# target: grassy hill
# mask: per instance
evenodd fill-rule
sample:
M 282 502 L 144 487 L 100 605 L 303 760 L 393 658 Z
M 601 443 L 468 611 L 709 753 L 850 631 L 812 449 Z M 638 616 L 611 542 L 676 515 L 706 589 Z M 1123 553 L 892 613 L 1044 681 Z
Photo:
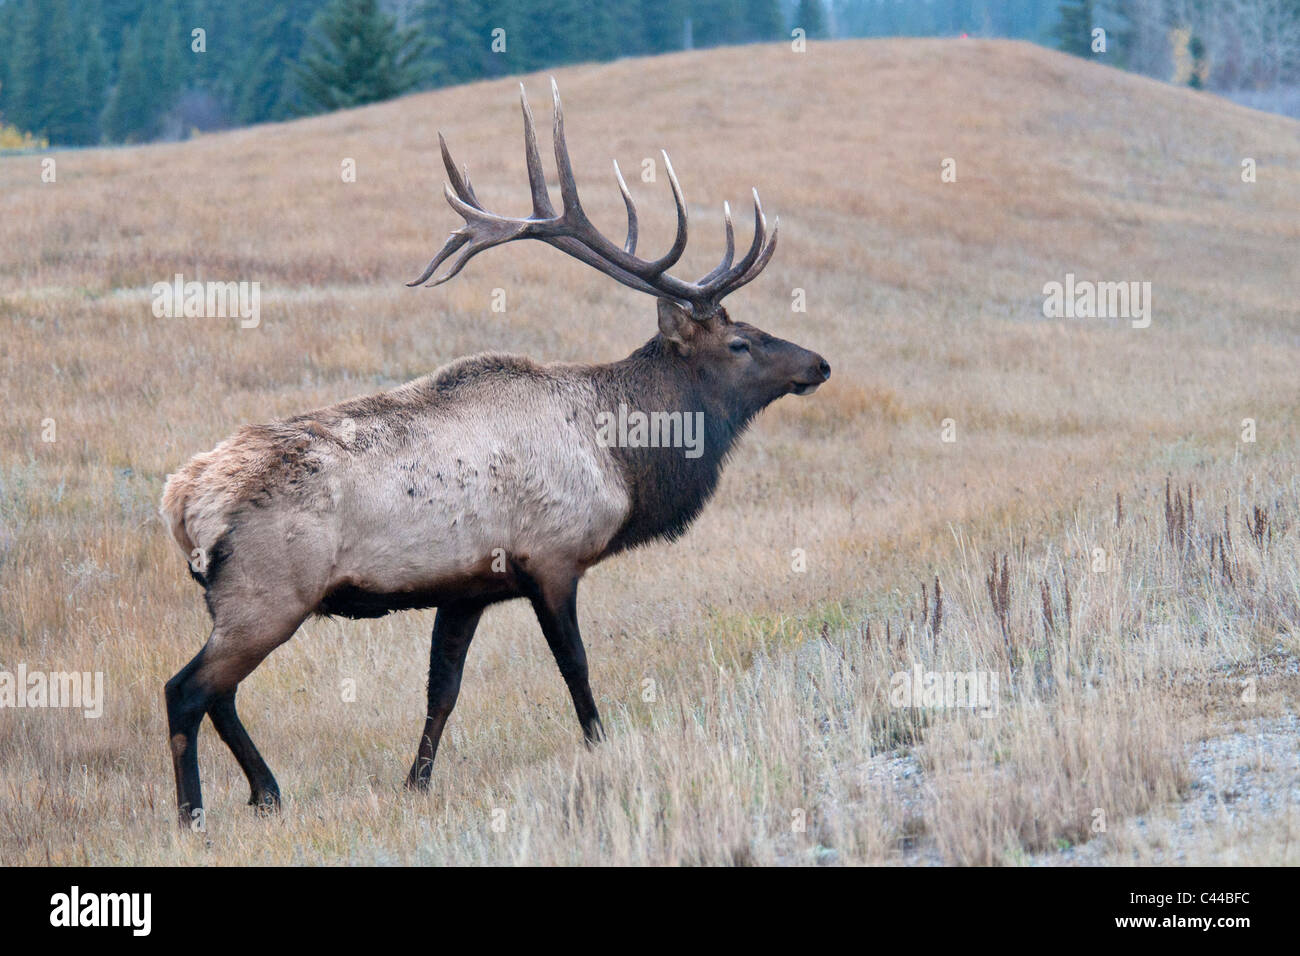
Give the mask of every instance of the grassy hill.
M 722 247 L 722 200 L 741 210 L 752 185 L 781 222 L 781 246 L 764 276 L 728 301 L 731 314 L 826 354 L 836 375 L 813 399 L 781 401 L 750 432 L 700 523 L 684 541 L 622 557 L 588 575 L 582 611 L 595 691 L 614 740 L 586 756 L 546 647 L 524 607 L 497 608 L 484 619 L 427 799 L 397 792 L 419 732 L 431 611 L 363 623 L 312 621 L 245 684 L 241 711 L 289 797 L 284 828 L 247 817 L 243 777 L 209 728 L 201 742 L 212 846 L 175 840 L 161 686 L 208 634 L 202 601 L 154 512 L 165 475 L 245 422 L 284 416 L 407 380 L 464 353 L 504 349 L 550 360 L 616 360 L 654 333 L 653 303 L 538 243 L 488 251 L 443 288 L 405 288 L 459 220 L 441 198 L 440 128 L 489 209 L 523 215 L 528 198 L 514 79 L 427 93 L 360 110 L 150 147 L 54 153 L 57 181 L 42 183 L 42 155 L 0 157 L 0 668 L 103 670 L 108 694 L 102 719 L 28 710 L 0 716 L 0 857 L 17 862 L 505 860 L 648 861 L 811 860 L 828 845 L 845 861 L 895 860 L 920 839 L 942 860 L 1004 860 L 1079 838 L 1083 800 L 1111 799 L 1118 818 L 1177 797 L 1185 736 L 1294 708 L 1296 680 L 1258 670 L 1261 653 L 1296 654 L 1295 577 L 1286 578 L 1300 391 L 1300 124 L 1016 42 L 891 40 L 725 49 L 559 70 L 572 156 L 587 211 L 612 236 L 624 228 L 610 158 L 630 173 L 647 254 L 671 241 L 669 187 L 633 175 L 666 147 L 692 207 L 686 273 L 711 269 Z M 852 651 L 882 675 L 911 664 L 879 644 L 882 619 L 903 628 L 920 582 L 945 579 L 948 624 L 928 652 L 961 670 L 1000 652 L 982 581 L 990 552 L 1012 550 L 1021 647 L 1003 660 L 1010 676 L 1049 648 L 1035 637 L 1039 579 L 1088 579 L 1087 560 L 1121 493 L 1126 515 L 1106 545 L 1159 556 L 1165 475 L 1198 489 L 1197 547 L 1208 547 L 1222 505 L 1233 522 L 1263 500 L 1282 543 L 1247 562 L 1271 588 L 1267 615 L 1248 596 L 1158 609 L 1181 637 L 1175 654 L 1125 602 L 1147 600 L 1151 580 L 1192 588 L 1166 554 L 1094 598 L 1099 655 L 1132 653 L 1186 679 L 1179 695 L 1136 697 L 1122 667 L 1101 711 L 1057 693 L 1044 721 L 1010 720 L 1031 787 L 990 814 L 869 799 L 853 763 L 900 744 L 929 748 L 928 768 L 993 801 L 997 777 L 941 732 L 899 726 L 872 687 L 839 683 L 839 733 L 813 719 L 826 699 L 808 683 L 808 646 Z M 178 273 L 189 279 L 261 282 L 261 322 L 153 317 L 149 287 Z M 1070 273 L 1087 280 L 1151 282 L 1153 321 L 1043 318 L 1043 286 Z M 1082 727 L 1090 746 L 1140 714 L 1149 730 L 1104 764 L 1109 797 L 1078 793 L 1089 773 L 1057 778 L 1064 726 Z M 1262 680 L 1261 710 L 1209 719 L 1213 668 L 1247 666 Z M 487 826 L 494 807 L 552 807 L 519 811 L 503 836 Z M 544 76 L 525 77 L 540 123 L 549 113 Z M 588 781 L 589 815 L 574 810 L 573 780 Z M 788 833 L 794 807 L 819 822 Z M 807 571 L 791 571 L 793 549 L 807 553 Z M 507 311 L 490 310 L 496 288 L 506 290 Z

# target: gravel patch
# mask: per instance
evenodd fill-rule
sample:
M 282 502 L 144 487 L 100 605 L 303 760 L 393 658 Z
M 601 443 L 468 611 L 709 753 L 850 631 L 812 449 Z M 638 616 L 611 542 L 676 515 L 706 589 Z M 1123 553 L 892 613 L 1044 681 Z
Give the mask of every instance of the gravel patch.
M 1293 713 L 1276 718 L 1251 721 L 1235 732 L 1203 740 L 1193 746 L 1189 761 L 1190 789 L 1184 801 L 1118 823 L 1115 833 L 1102 834 L 1084 845 L 1033 857 L 1032 863 L 1051 865 L 1202 865 L 1285 862 L 1288 850 L 1277 845 L 1277 860 L 1260 860 L 1254 847 L 1272 834 L 1300 834 L 1300 717 Z M 1290 862 L 1294 863 L 1297 850 L 1290 850 Z
M 1293 713 L 1279 717 L 1242 722 L 1235 731 L 1200 741 L 1190 749 L 1188 765 L 1191 784 L 1184 800 L 1112 824 L 1111 832 L 1100 834 L 1086 844 L 1029 856 L 1028 865 L 1064 866 L 1143 865 L 1211 865 L 1296 862 L 1300 849 L 1300 717 Z M 924 746 L 876 755 L 858 768 L 869 791 L 901 808 L 903 818 L 923 819 L 928 799 L 928 779 L 916 755 Z M 923 836 L 902 839 L 897 862 L 906 865 L 943 865 L 938 853 Z M 1259 851 L 1261 844 L 1270 848 L 1265 859 Z

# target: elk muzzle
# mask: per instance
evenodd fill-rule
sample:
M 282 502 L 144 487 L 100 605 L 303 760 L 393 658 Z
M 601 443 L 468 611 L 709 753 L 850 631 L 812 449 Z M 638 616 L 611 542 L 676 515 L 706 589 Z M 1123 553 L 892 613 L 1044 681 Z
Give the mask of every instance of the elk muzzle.
M 791 384 L 791 392 L 796 395 L 803 396 L 811 394 L 830 377 L 831 368 L 829 364 L 822 356 L 808 350 L 801 350 L 808 358 L 807 367 L 802 374 L 795 378 Z

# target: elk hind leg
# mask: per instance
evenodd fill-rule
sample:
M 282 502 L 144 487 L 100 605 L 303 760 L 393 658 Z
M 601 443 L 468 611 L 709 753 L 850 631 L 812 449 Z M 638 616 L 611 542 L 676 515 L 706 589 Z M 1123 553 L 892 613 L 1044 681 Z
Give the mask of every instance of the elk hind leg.
M 234 697 L 237 686 L 276 647 L 290 638 L 305 615 L 264 614 L 266 608 L 258 608 L 256 613 L 245 613 L 227 624 L 219 613 L 210 638 L 200 652 L 165 685 L 170 741 L 176 779 L 178 818 L 183 827 L 201 826 L 203 806 L 197 756 L 197 734 L 204 714 L 210 714 L 222 740 L 229 746 L 249 780 L 253 795 L 249 803 L 275 805 L 278 801 L 278 786 L 235 712 Z
M 425 726 L 418 746 L 416 758 L 407 778 L 406 787 L 413 790 L 427 790 L 440 738 L 458 696 L 465 660 L 483 609 L 479 604 L 449 604 L 438 608 L 432 635 L 428 684 L 428 706 Z
M 208 713 L 218 734 L 234 755 L 249 782 L 251 794 L 248 803 L 262 811 L 278 810 L 280 805 L 280 792 L 276 780 L 242 724 L 235 707 L 235 689 L 214 699 Z
M 170 745 L 173 761 L 177 792 L 177 809 L 180 826 L 187 827 L 197 820 L 201 829 L 202 800 L 197 759 L 197 736 L 200 723 L 210 701 L 195 676 L 202 666 L 207 648 L 206 644 L 196 656 L 165 684 L 164 690 L 168 720 Z

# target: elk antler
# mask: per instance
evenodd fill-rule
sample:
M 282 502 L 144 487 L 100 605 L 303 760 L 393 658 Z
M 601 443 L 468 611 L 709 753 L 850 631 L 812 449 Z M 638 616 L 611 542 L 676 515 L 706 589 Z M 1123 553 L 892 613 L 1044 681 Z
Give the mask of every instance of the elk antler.
M 632 289 L 690 304 L 697 318 L 704 318 L 715 309 L 722 298 L 754 279 L 768 263 L 776 247 L 778 219 L 774 223 L 769 237 L 757 190 L 753 191 L 755 218 L 753 241 L 744 256 L 733 265 L 734 234 L 729 205 L 724 203 L 726 247 L 722 262 L 710 272 L 695 282 L 678 279 L 666 271 L 680 259 L 687 243 L 687 212 L 682 190 L 665 151 L 663 156 L 677 211 L 677 235 L 670 249 L 657 260 L 645 260 L 634 255 L 639 234 L 636 208 L 616 160 L 613 167 L 627 211 L 628 228 L 626 241 L 620 249 L 593 226 L 581 206 L 565 139 L 562 109 L 558 88 L 552 78 L 554 106 L 553 140 L 563 208 L 558 215 L 552 205 L 540 159 L 532 114 L 522 82 L 520 88 L 524 124 L 526 159 L 534 212 L 529 218 L 505 217 L 486 211 L 473 192 L 467 169 L 458 172 L 441 132 L 438 140 L 450 182 L 443 188 L 448 202 L 466 222 L 449 236 L 447 242 L 410 287 L 426 282 L 447 259 L 460 253 L 448 270 L 428 284 L 436 286 L 454 277 L 474 255 L 493 246 L 523 238 L 539 239 L 584 262 Z

